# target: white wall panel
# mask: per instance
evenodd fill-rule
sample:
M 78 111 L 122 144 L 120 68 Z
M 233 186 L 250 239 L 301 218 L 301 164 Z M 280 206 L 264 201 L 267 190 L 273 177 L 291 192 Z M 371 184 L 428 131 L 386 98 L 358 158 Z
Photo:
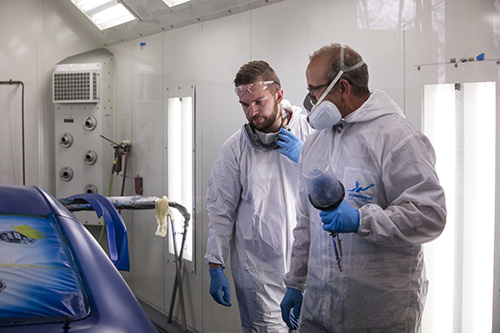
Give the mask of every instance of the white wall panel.
M 361 54 L 368 66 L 370 73 L 370 80 L 369 85 L 371 89 L 382 89 L 389 93 L 402 108 L 404 104 L 403 84 L 404 80 L 403 72 L 404 56 L 404 32 L 400 22 L 383 25 L 376 29 L 369 29 L 371 22 L 365 22 L 368 18 L 358 17 L 359 6 L 365 1 L 323 1 L 307 2 L 296 0 L 291 0 L 254 10 L 252 17 L 252 58 L 264 58 L 269 61 L 281 77 L 286 98 L 300 106 L 306 93 L 305 69 L 312 53 L 323 46 L 333 43 L 339 43 L 349 45 Z M 391 21 L 393 17 L 386 17 L 386 21 Z M 378 20 L 385 19 L 379 15 Z
M 307 92 L 306 86 L 305 70 L 309 60 L 309 56 L 314 50 L 314 40 L 311 33 L 311 24 L 314 20 L 314 13 L 309 2 L 297 0 L 291 0 L 252 11 L 251 34 L 251 56 L 253 60 L 265 60 L 274 68 L 280 78 L 285 99 L 289 100 L 294 105 L 302 107 L 303 100 Z
M 155 195 L 161 197 L 165 194 L 162 187 L 163 177 L 163 171 L 162 154 L 164 149 L 162 144 L 163 122 L 162 74 L 163 70 L 163 52 L 162 47 L 163 39 L 161 35 L 153 35 L 130 43 L 132 61 L 131 66 L 131 136 L 133 147 L 133 168 L 130 173 L 131 176 L 140 175 L 143 179 L 144 195 Z M 163 295 L 166 291 L 164 286 L 165 276 L 165 254 L 167 250 L 165 238 L 154 235 L 157 226 L 154 211 L 133 212 L 133 232 L 136 248 L 134 259 L 140 278 L 134 273 L 129 274 L 136 277 L 135 282 L 139 296 L 160 307 L 163 303 Z
M 34 0 L 22 1 L 7 0 L 0 2 L 0 56 L 0 81 L 12 79 L 25 82 L 25 127 L 26 183 L 30 185 L 39 185 L 49 192 L 54 193 L 54 142 L 53 105 L 51 99 L 51 77 L 55 64 L 68 56 L 99 47 L 99 41 L 94 39 L 84 30 L 54 1 L 38 1 Z M 20 119 L 21 101 L 21 95 L 4 86 L 0 86 L 1 103 L 13 103 L 2 109 L 13 117 L 12 132 L 8 129 L 0 132 L 1 141 L 11 141 L 11 147 L 14 160 L 13 170 L 0 170 L 1 174 L 11 175 L 9 179 L 0 178 L 2 183 L 22 184 L 21 163 L 17 160 L 21 158 Z M 10 97 L 2 94 L 15 94 Z
M 370 16 L 362 15 L 362 6 L 373 2 L 383 8 L 391 2 L 375 1 L 359 1 L 317 1 L 314 10 L 315 20 L 312 21 L 315 37 L 314 51 L 325 45 L 336 42 L 348 45 L 360 53 L 367 65 L 370 74 L 369 85 L 370 89 L 383 89 L 397 102 L 399 106 L 403 107 L 403 77 L 402 73 L 404 57 L 403 52 L 403 30 L 398 22 L 391 24 L 393 12 L 386 13 L 382 12 L 377 15 L 377 26 L 372 29 L 373 22 Z M 398 4 L 405 1 L 395 0 Z
M 29 133 L 36 133 L 38 123 L 29 119 L 37 119 L 36 96 L 36 76 L 31 73 L 36 73 L 37 67 L 36 57 L 37 51 L 37 33 L 39 29 L 37 17 L 40 13 L 40 8 L 36 6 L 35 2 L 20 2 L 12 3 L 4 1 L 0 3 L 0 31 L 9 31 L 9 34 L 0 34 L 0 81 L 22 81 L 26 87 L 24 96 L 26 141 L 24 154 L 28 161 L 25 166 L 27 182 L 33 182 L 32 174 L 37 176 L 36 167 L 27 164 L 37 164 L 38 147 L 36 143 L 36 136 Z M 0 101 L 2 122 L 0 128 L 2 159 L 0 163 L 0 184 L 23 184 L 23 166 L 22 161 L 23 155 L 21 130 L 22 126 L 21 115 L 22 87 L 17 85 L 0 85 Z M 21 15 L 31 18 L 21 25 Z
M 164 38 L 160 35 L 153 35 L 141 39 L 110 47 L 111 52 L 115 54 L 117 74 L 115 78 L 116 90 L 116 141 L 130 140 L 132 147 L 128 161 L 126 187 L 125 195 L 134 195 L 133 177 L 137 175 L 143 178 L 144 195 L 163 196 L 162 131 L 162 114 L 163 104 L 162 91 L 163 53 L 162 46 Z M 123 212 L 129 233 L 129 240 L 131 264 L 131 272 L 123 274 L 127 281 L 139 298 L 145 300 L 151 305 L 161 310 L 164 310 L 164 273 L 166 245 L 165 239 L 155 235 L 156 227 L 155 211 L 134 211 L 132 212 Z M 115 177 L 115 196 L 120 194 L 123 177 Z

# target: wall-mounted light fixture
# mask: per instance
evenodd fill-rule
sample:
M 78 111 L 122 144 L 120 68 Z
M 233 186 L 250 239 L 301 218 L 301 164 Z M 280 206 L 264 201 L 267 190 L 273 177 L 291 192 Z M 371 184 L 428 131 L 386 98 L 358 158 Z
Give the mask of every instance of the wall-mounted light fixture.
M 424 85 L 424 108 L 423 113 L 424 131 L 433 144 L 437 157 L 436 168 L 446 196 L 447 216 L 446 228 L 438 239 L 424 246 L 429 287 L 423 320 L 422 330 L 429 333 L 476 332 L 492 332 L 493 306 L 494 248 L 495 212 L 495 176 L 496 168 L 495 164 L 496 126 L 496 94 L 497 88 L 495 82 L 473 82 L 467 83 Z
M 166 146 L 167 192 L 169 200 L 175 201 L 183 205 L 192 214 L 192 219 L 187 231 L 187 235 L 183 254 L 183 258 L 188 261 L 193 261 L 193 230 L 192 226 L 196 223 L 196 217 L 194 213 L 194 173 L 195 167 L 194 122 L 195 118 L 194 113 L 194 87 L 188 86 L 184 87 L 167 88 L 167 126 Z M 176 242 L 178 247 L 182 242 L 183 224 L 183 220 L 181 216 L 175 216 L 179 213 L 174 211 L 174 220 L 176 233 L 175 237 L 179 238 Z M 169 249 L 170 253 L 174 253 L 172 235 L 169 235 Z

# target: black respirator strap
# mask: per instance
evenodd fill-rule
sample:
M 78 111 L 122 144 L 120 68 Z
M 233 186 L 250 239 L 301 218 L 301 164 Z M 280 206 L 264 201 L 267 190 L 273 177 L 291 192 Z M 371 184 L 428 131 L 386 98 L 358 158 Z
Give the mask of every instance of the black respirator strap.
M 251 147 L 255 147 L 260 145 L 261 144 L 259 139 L 257 135 L 250 124 L 248 123 L 247 123 L 243 125 L 242 130 L 244 134 L 247 141 Z
M 277 149 L 278 147 L 277 143 L 278 137 L 276 137 L 275 141 L 270 144 L 266 144 L 262 142 L 255 131 L 254 127 L 248 122 L 243 125 L 242 129 L 247 140 L 251 147 L 261 146 L 266 149 Z M 283 127 L 286 118 L 290 121 L 293 113 L 288 110 L 284 109 L 282 113 L 282 118 L 280 128 Z

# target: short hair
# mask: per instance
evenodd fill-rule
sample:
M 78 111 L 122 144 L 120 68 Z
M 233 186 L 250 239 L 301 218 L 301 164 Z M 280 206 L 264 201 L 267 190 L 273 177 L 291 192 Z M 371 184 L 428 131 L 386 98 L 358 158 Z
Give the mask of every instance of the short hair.
M 234 81 L 235 87 L 242 85 L 249 84 L 253 83 L 257 81 L 273 81 L 278 84 L 279 88 L 281 86 L 280 81 L 278 76 L 272 67 L 266 62 L 261 60 L 251 61 L 246 64 L 242 66 L 236 75 Z
M 345 73 L 341 77 L 345 79 L 353 86 L 353 91 L 355 95 L 362 96 L 370 93 L 368 86 L 369 76 L 367 64 L 366 63 L 356 69 Z M 338 43 L 333 43 L 323 47 L 313 53 L 310 57 L 310 61 L 320 57 L 326 57 L 330 60 L 331 64 L 329 71 L 327 74 L 329 81 L 333 80 L 340 70 L 340 51 L 341 45 Z M 348 67 L 353 66 L 363 60 L 359 53 L 358 53 L 348 46 L 344 45 L 344 65 Z

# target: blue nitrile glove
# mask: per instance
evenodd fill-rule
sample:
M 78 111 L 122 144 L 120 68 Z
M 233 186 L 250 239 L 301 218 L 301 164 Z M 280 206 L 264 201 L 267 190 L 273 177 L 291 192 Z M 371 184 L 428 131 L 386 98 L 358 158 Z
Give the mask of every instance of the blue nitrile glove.
M 320 211 L 320 216 L 323 223 L 323 229 L 330 232 L 337 233 L 349 233 L 351 232 L 356 233 L 359 228 L 359 220 L 360 218 L 358 210 L 353 208 L 351 205 L 344 200 L 338 207 L 332 210 L 324 211 Z
M 291 288 L 287 288 L 285 295 L 280 305 L 281 308 L 282 318 L 287 325 L 292 331 L 298 328 L 298 323 L 303 297 L 303 293 L 297 289 Z M 291 312 L 293 308 L 293 313 Z
M 303 145 L 302 141 L 289 131 L 283 128 L 281 128 L 278 135 L 278 139 L 276 143 L 280 148 L 278 150 L 280 153 L 290 158 L 294 162 L 298 163 L 301 150 Z
M 210 287 L 210 293 L 216 302 L 225 306 L 229 307 L 231 306 L 230 299 L 230 289 L 228 281 L 223 271 L 223 267 L 217 267 L 209 270 L 211 278 Z

